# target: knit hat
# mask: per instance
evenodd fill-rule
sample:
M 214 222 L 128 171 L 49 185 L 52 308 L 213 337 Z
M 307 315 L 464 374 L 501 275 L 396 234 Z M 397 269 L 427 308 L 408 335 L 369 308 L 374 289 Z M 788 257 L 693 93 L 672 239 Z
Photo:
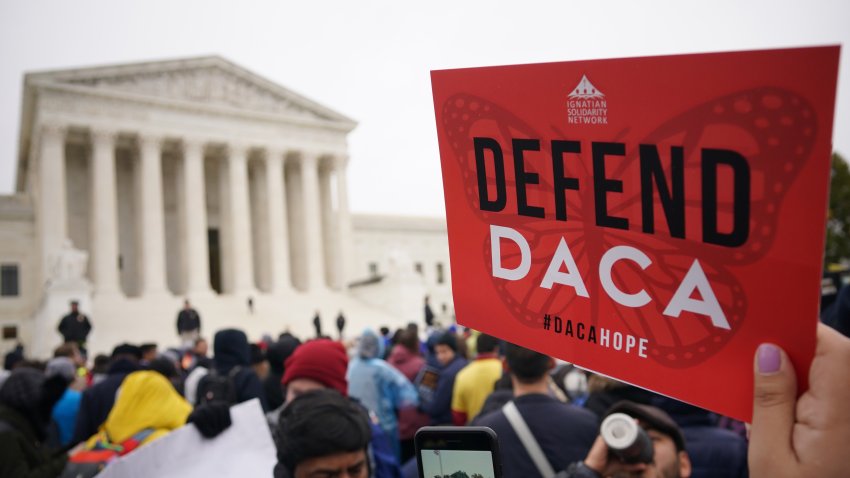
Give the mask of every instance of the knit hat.
M 42 387 L 45 381 L 45 375 L 40 371 L 27 367 L 18 367 L 11 374 L 0 389 L 0 403 L 4 404 L 16 410 L 21 411 L 29 410 L 35 408 L 38 404 L 42 397 Z
M 347 386 L 346 375 L 348 363 L 348 358 L 345 350 L 341 343 L 326 339 L 318 339 L 307 342 L 296 348 L 292 355 L 285 361 L 285 371 L 281 383 L 285 385 L 298 378 L 306 378 L 314 380 L 328 387 L 336 390 L 343 395 L 347 395 Z
M 607 411 L 606 416 L 615 413 L 624 413 L 638 420 L 642 427 L 660 432 L 668 436 L 674 441 L 677 451 L 681 451 L 685 450 L 685 439 L 679 427 L 667 413 L 657 407 L 635 403 L 630 401 L 620 401 L 615 404 Z

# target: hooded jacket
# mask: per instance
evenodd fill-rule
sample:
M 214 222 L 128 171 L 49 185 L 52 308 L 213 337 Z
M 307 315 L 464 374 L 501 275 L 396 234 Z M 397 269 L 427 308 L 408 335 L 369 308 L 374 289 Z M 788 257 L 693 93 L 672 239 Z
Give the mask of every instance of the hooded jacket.
M 168 380 L 159 373 L 151 371 L 138 371 L 127 376 L 120 389 L 115 404 L 99 432 L 87 440 L 86 447 L 91 450 L 101 444 L 120 444 L 143 430 L 151 431 L 139 444 L 142 445 L 154 440 L 185 424 L 192 408 L 184 398 L 180 396 Z
M 241 367 L 234 377 L 234 385 L 236 389 L 238 404 L 254 398 L 258 398 L 264 411 L 268 411 L 268 406 L 262 382 L 250 367 L 250 348 L 245 333 L 236 329 L 225 329 L 216 333 L 214 339 L 214 361 L 216 371 L 223 376 L 229 374 L 234 367 Z
M 396 456 L 400 455 L 397 413 L 400 408 L 418 405 L 418 394 L 410 381 L 400 372 L 380 358 L 383 354 L 383 346 L 379 337 L 372 330 L 366 330 L 361 337 L 358 349 L 358 356 L 349 364 L 347 376 L 349 395 L 357 399 L 368 409 L 377 415 L 381 427 L 387 434 L 396 450 Z

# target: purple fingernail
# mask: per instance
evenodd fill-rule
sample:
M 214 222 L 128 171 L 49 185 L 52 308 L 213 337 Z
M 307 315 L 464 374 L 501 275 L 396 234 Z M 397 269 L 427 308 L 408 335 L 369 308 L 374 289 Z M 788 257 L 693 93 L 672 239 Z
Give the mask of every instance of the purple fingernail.
M 759 346 L 757 353 L 757 361 L 759 373 L 764 374 L 771 374 L 779 371 L 781 363 L 781 356 L 779 348 L 772 344 L 763 344 Z

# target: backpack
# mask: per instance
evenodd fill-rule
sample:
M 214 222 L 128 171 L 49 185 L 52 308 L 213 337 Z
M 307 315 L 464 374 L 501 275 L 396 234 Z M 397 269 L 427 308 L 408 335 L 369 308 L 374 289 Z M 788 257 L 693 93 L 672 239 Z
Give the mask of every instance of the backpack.
M 198 405 L 205 403 L 216 402 L 224 402 L 232 405 L 238 403 L 238 395 L 235 380 L 236 375 L 241 371 L 241 367 L 237 366 L 230 370 L 228 374 L 223 375 L 213 368 L 203 377 L 200 380 L 197 387 L 196 400 Z

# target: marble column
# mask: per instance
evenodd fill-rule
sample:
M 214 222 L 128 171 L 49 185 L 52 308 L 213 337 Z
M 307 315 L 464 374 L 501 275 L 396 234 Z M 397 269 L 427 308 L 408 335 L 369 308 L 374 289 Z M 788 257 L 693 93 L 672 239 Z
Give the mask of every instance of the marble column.
M 229 244 L 232 252 L 228 255 L 231 259 L 233 279 L 231 292 L 238 293 L 250 292 L 254 290 L 253 259 L 250 220 L 249 200 L 247 170 L 247 161 L 248 147 L 241 144 L 229 144 L 228 173 L 230 220 L 230 239 Z
M 320 206 L 320 214 L 322 226 L 322 233 L 323 256 L 325 261 L 324 276 L 329 287 L 336 289 L 337 276 L 337 272 L 336 268 L 339 262 L 338 251 L 335 246 L 335 239 L 338 235 L 336 218 L 334 212 L 332 185 L 332 177 L 334 168 L 332 164 L 333 157 L 325 157 L 320 161 L 319 172 Z
M 90 250 L 91 270 L 96 294 L 115 294 L 120 292 L 118 261 L 117 192 L 116 188 L 115 151 L 116 132 L 105 129 L 96 128 L 91 130 L 92 155 L 91 170 L 90 237 Z
M 318 155 L 306 152 L 301 155 L 301 174 L 303 198 L 304 222 L 305 248 L 307 280 L 307 291 L 312 292 L 325 287 L 324 272 L 324 264 L 322 238 L 322 231 L 319 188 L 318 179 Z
M 269 289 L 272 294 L 278 294 L 291 290 L 289 251 L 289 239 L 286 218 L 286 197 L 284 191 L 283 162 L 283 153 L 271 147 L 267 152 L 266 157 L 267 204 L 268 222 L 268 246 L 270 266 L 270 278 Z
M 41 229 L 42 251 L 42 272 L 44 280 L 50 277 L 50 265 L 49 258 L 60 250 L 68 236 L 67 227 L 66 180 L 65 175 L 65 136 L 67 130 L 65 126 L 57 123 L 46 122 L 41 124 L 39 131 L 38 169 L 40 194 L 39 215 Z
M 161 157 L 163 138 L 157 135 L 144 133 L 139 135 L 140 161 L 140 202 L 138 211 L 140 215 L 140 230 L 137 234 L 141 240 L 140 257 L 141 270 L 140 295 L 145 296 L 167 294 L 165 274 L 165 243 L 162 176 Z
M 353 235 L 348 201 L 347 180 L 347 172 L 348 156 L 335 156 L 333 165 L 336 178 L 337 199 L 336 226 L 337 233 L 334 239 L 335 254 L 337 258 L 335 267 L 333 287 L 337 290 L 346 291 L 349 278 L 350 263 L 352 256 Z
M 185 264 L 184 276 L 186 296 L 194 297 L 211 294 L 207 229 L 207 216 L 204 165 L 204 144 L 201 140 L 194 138 L 183 138 L 183 186 L 182 195 L 183 209 L 182 226 L 184 244 Z

